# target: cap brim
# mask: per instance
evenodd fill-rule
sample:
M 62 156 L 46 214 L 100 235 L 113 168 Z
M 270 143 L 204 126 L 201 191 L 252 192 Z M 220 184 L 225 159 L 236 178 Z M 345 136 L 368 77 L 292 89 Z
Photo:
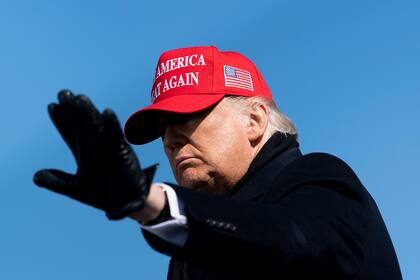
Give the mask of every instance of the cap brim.
M 194 113 L 206 109 L 220 101 L 226 94 L 197 94 L 195 95 L 176 95 L 157 102 L 136 112 L 130 116 L 125 124 L 124 131 L 125 136 L 128 142 L 138 145 L 147 143 L 160 137 L 162 132 L 162 116 L 166 113 L 174 113 L 185 114 Z

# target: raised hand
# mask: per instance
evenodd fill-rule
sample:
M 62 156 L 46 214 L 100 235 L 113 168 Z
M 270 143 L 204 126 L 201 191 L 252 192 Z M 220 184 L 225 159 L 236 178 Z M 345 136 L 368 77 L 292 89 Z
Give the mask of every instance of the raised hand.
M 156 169 L 156 165 L 143 170 L 134 152 L 125 139 L 118 120 L 114 112 L 108 108 L 101 114 L 86 95 L 74 95 L 70 90 L 63 90 L 58 93 L 58 103 L 51 103 L 48 107 L 49 116 L 74 155 L 77 165 L 77 171 L 75 175 L 54 169 L 42 169 L 35 173 L 33 180 L 37 185 L 67 196 L 86 204 L 105 211 L 108 218 L 112 220 L 121 219 L 132 213 L 141 209 L 148 195 L 150 184 Z

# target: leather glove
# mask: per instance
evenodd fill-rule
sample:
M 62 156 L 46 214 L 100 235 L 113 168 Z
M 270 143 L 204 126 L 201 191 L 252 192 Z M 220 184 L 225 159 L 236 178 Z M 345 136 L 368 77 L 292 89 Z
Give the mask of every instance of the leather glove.
M 152 166 L 144 170 L 141 169 L 138 159 L 130 146 L 126 141 L 115 113 L 107 108 L 102 114 L 98 111 L 87 96 L 74 94 L 67 90 L 63 90 L 58 93 L 59 103 L 51 103 L 48 107 L 50 118 L 73 153 L 77 164 L 77 171 L 75 175 L 54 169 L 42 169 L 35 173 L 33 180 L 39 186 L 70 197 L 81 202 L 102 210 L 106 212 L 106 216 L 111 220 L 121 219 L 134 212 L 141 209 L 145 202 L 157 165 Z

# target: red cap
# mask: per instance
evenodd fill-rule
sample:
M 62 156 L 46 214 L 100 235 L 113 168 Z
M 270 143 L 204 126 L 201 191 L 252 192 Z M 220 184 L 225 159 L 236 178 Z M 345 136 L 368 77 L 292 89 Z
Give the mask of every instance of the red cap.
M 156 139 L 161 136 L 161 122 L 162 112 L 169 112 L 183 114 L 193 113 L 206 109 L 220 101 L 226 95 L 231 95 L 251 97 L 256 96 L 264 96 L 271 99 L 272 95 L 262 76 L 255 65 L 248 59 L 239 53 L 235 52 L 221 52 L 214 46 L 194 47 L 178 49 L 165 52 L 160 56 L 156 69 L 151 92 L 152 105 L 146 107 L 136 112 L 130 116 L 125 125 L 124 132 L 127 140 L 133 144 L 143 144 Z

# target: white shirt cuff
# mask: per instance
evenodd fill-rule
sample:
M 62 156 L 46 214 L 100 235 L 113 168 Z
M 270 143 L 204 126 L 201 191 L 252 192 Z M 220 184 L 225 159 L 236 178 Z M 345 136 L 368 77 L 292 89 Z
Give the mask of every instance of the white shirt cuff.
M 153 225 L 141 225 L 141 228 L 157 236 L 162 239 L 171 243 L 177 246 L 181 247 L 185 244 L 187 237 L 188 233 L 188 229 L 187 220 L 183 210 L 182 203 L 178 199 L 176 193 L 173 188 L 168 185 L 161 183 L 157 183 L 165 192 L 169 206 L 171 218 L 169 220 Z

